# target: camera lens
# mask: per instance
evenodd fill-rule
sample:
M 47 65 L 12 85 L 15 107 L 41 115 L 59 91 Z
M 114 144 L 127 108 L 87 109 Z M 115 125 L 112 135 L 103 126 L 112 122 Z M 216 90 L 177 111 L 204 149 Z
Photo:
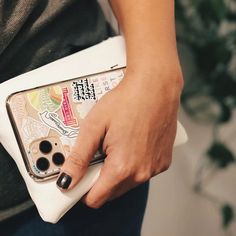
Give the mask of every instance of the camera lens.
M 46 154 L 50 152 L 51 152 L 52 148 L 52 145 L 49 141 L 45 140 L 43 141 L 41 141 L 39 145 L 39 148 L 42 153 Z
M 65 158 L 63 154 L 58 152 L 54 154 L 53 155 L 52 159 L 54 164 L 59 166 L 63 164 L 65 160 Z
M 50 165 L 48 160 L 46 158 L 42 157 L 40 157 L 36 162 L 36 164 L 37 168 L 41 171 L 45 171 L 49 168 L 49 164 Z

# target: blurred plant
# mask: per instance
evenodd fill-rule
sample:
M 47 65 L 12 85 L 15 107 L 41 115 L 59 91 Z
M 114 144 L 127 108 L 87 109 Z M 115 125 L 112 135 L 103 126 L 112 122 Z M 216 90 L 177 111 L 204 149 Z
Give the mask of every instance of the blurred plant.
M 235 155 L 231 149 L 221 139 L 219 131 L 220 127 L 231 120 L 232 113 L 236 106 L 236 0 L 176 0 L 177 30 L 177 38 L 179 43 L 182 43 L 190 49 L 193 55 L 196 68 L 196 72 L 193 78 L 186 78 L 185 86 L 182 97 L 182 105 L 186 112 L 194 119 L 199 122 L 203 122 L 208 124 L 212 124 L 213 130 L 213 141 L 201 163 L 197 173 L 195 187 L 195 191 L 212 202 L 217 204 L 219 210 L 222 216 L 222 225 L 226 230 L 234 219 L 234 209 L 232 205 L 219 200 L 205 193 L 203 187 L 205 181 L 211 177 L 218 171 L 226 168 L 235 163 Z

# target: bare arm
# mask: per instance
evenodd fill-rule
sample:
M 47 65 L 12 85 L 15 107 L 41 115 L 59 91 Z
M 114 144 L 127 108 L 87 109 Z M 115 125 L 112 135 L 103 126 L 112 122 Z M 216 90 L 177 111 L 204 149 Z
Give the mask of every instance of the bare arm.
M 146 1 L 142 0 L 131 0 L 127 1 L 117 0 L 111 0 L 110 2 L 118 20 L 120 26 L 124 34 L 126 42 L 128 69 L 131 73 L 135 71 L 140 72 L 151 70 L 160 71 L 159 73 L 168 73 L 172 77 L 169 79 L 178 79 L 181 86 L 182 80 L 176 46 L 175 24 L 174 13 L 174 0 L 150 0 Z M 174 72 L 177 76 L 174 77 Z
M 127 71 L 125 77 L 117 87 L 102 97 L 89 113 L 81 126 L 80 134 L 72 152 L 62 168 L 62 176 L 65 172 L 69 179 L 65 187 L 58 178 L 57 185 L 64 190 L 73 188 L 81 179 L 86 172 L 89 162 L 96 151 L 101 141 L 103 141 L 103 149 L 107 156 L 99 177 L 92 189 L 88 193 L 84 199 L 87 205 L 94 208 L 98 208 L 107 201 L 115 198 L 167 169 L 171 163 L 172 151 L 176 130 L 177 113 L 180 95 L 183 83 L 176 47 L 174 20 L 174 0 L 150 0 L 146 1 L 136 0 L 112 0 L 111 3 L 125 36 L 127 51 Z

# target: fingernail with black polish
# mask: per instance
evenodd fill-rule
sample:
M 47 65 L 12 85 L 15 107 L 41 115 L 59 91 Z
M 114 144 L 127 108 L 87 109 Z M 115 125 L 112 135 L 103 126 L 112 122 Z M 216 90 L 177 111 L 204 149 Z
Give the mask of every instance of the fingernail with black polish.
M 67 175 L 66 173 L 62 173 L 59 177 L 57 181 L 57 186 L 62 189 L 68 189 L 69 185 L 71 184 L 72 180 L 71 176 Z

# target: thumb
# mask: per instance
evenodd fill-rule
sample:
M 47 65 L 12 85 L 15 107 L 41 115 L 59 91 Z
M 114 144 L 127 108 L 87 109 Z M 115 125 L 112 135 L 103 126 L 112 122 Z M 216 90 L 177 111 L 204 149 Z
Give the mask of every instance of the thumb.
M 57 185 L 60 189 L 64 190 L 71 189 L 80 181 L 85 174 L 91 160 L 97 151 L 104 137 L 105 131 L 105 126 L 101 122 L 103 121 L 97 119 L 93 119 L 87 116 L 85 120 L 81 123 L 80 127 L 80 131 L 75 144 L 67 158 L 63 166 L 62 166 L 60 174 L 57 180 Z

